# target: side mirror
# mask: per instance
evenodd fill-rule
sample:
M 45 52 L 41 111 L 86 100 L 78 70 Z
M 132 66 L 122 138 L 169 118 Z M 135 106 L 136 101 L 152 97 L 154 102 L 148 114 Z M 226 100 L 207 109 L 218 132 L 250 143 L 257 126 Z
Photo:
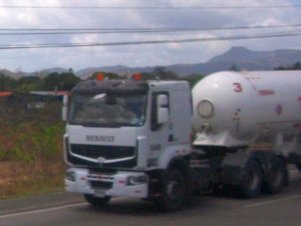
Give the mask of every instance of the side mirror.
M 161 107 L 165 107 L 167 108 L 169 104 L 168 100 L 168 96 L 163 94 L 161 94 L 157 96 L 157 100 L 158 108 Z
M 168 122 L 169 120 L 169 105 L 168 96 L 166 95 L 160 94 L 162 95 L 158 95 L 157 100 L 157 122 L 158 124 L 162 124 Z
M 69 97 L 68 95 L 64 95 L 63 97 L 63 101 L 62 114 L 62 119 L 63 121 L 67 121 L 68 115 L 68 107 Z
M 169 118 L 169 110 L 170 109 L 161 107 L 159 108 L 158 109 L 158 119 L 157 119 L 159 124 L 163 124 L 167 122 L 168 122 Z

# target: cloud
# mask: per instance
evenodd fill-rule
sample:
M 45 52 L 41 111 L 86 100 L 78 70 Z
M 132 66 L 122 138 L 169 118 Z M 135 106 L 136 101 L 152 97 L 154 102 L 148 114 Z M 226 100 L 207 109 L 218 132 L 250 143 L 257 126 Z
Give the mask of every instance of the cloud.
M 53 6 L 62 8 L 0 8 L 0 28 L 5 29 L 17 28 L 22 29 L 62 29 L 69 28 L 76 29 L 99 28 L 104 29 L 123 28 L 198 28 L 248 26 L 264 26 L 294 24 L 300 23 L 300 8 L 268 8 L 261 9 L 255 7 L 262 6 L 286 6 L 294 4 L 289 0 L 256 0 L 252 1 L 246 0 L 239 1 L 235 0 L 224 1 L 218 0 L 207 2 L 201 2 L 197 0 L 155 0 L 151 1 L 143 0 L 92 0 L 88 1 L 78 0 L 32 0 L 29 5 L 36 6 Z M 41 49 L 17 50 L 0 50 L 0 68 L 7 68 L 13 70 L 18 67 L 22 66 L 23 70 L 32 71 L 52 67 L 63 67 L 78 70 L 85 67 L 94 66 L 105 66 L 122 64 L 132 66 L 164 65 L 176 63 L 195 63 L 205 61 L 227 50 L 233 46 L 243 46 L 257 50 L 269 50 L 283 48 L 301 48 L 298 37 L 231 41 L 194 42 L 190 43 L 173 43 L 154 45 L 111 46 L 75 48 Z M 183 39 L 206 37 L 221 37 L 237 35 L 252 35 L 277 32 L 288 32 L 289 28 L 270 29 L 228 30 L 188 32 L 145 33 L 141 34 L 133 33 L 101 34 L 45 35 L 24 35 L 0 36 L 0 45 L 7 45 L 29 43 L 33 44 L 64 43 L 100 43 L 128 41 L 133 42 L 152 40 Z M 103 7 L 145 7 L 149 6 L 172 7 L 209 7 L 208 9 L 193 8 L 179 9 L 138 9 L 132 8 L 124 9 L 97 9 L 79 8 L 88 6 Z M 18 0 L 0 0 L 0 6 L 29 6 L 28 1 Z M 244 7 L 240 9 L 229 8 L 229 6 Z M 78 7 L 71 9 L 65 6 Z M 218 7 L 211 10 L 210 7 Z

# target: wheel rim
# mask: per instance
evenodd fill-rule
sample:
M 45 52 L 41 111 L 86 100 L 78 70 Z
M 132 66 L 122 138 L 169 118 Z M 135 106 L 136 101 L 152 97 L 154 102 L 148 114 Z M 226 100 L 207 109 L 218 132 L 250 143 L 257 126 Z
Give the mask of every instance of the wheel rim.
M 250 185 L 250 189 L 252 190 L 256 190 L 258 187 L 259 181 L 260 181 L 259 177 L 257 173 L 253 171 L 252 170 L 249 174 L 250 178 L 250 182 L 249 180 Z
M 272 183 L 275 187 L 276 186 L 280 185 L 282 182 L 283 176 L 283 172 L 279 167 L 276 171 L 272 181 Z
M 167 194 L 169 199 L 172 200 L 176 200 L 181 196 L 182 192 L 183 188 L 182 190 L 181 184 L 178 181 L 174 180 L 173 180 L 169 182 L 167 186 Z
M 260 167 L 257 162 L 253 161 L 250 161 L 246 169 L 245 180 L 244 178 L 245 183 L 243 185 L 242 183 L 243 193 L 244 196 L 249 198 L 254 197 L 260 193 L 262 181 L 262 176 Z

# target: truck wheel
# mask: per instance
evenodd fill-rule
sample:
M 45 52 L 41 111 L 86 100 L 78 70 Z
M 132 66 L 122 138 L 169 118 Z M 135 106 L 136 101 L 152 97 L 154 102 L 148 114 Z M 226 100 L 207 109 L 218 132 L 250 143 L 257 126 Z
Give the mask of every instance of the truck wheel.
M 271 178 L 268 179 L 268 181 L 264 181 L 263 186 L 263 190 L 264 192 L 272 194 L 280 192 L 283 188 L 287 179 L 287 170 L 285 162 L 279 158 L 275 161 Z
M 258 162 L 254 160 L 250 160 L 245 168 L 243 177 L 242 182 L 240 186 L 241 195 L 246 198 L 253 198 L 260 194 L 262 184 L 262 180 L 263 176 L 262 175 L 262 171 Z
M 155 202 L 158 208 L 163 210 L 166 211 L 175 211 L 181 209 L 184 205 L 186 201 L 186 189 L 187 191 L 185 180 L 183 175 L 179 170 L 175 169 L 171 169 L 167 171 L 163 177 L 163 179 L 162 184 L 163 182 L 162 192 L 161 196 L 156 199 Z
M 301 164 L 296 164 L 296 168 L 300 171 L 298 172 L 301 172 Z
M 107 206 L 111 198 L 110 196 L 100 197 L 96 197 L 92 195 L 88 194 L 85 194 L 84 197 L 87 202 L 94 207 L 100 208 L 105 207 Z

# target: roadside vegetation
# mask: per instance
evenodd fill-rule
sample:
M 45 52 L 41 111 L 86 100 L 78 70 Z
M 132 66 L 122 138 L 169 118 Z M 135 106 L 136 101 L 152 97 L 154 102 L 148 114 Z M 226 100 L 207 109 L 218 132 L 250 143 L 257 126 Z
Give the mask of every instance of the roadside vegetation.
M 42 78 L 37 76 L 22 77 L 17 79 L 9 77 L 0 72 L 0 92 L 13 92 L 8 96 L 0 96 L 0 195 L 0 199 L 6 199 L 50 192 L 64 191 L 64 179 L 65 165 L 63 159 L 63 142 L 64 124 L 61 120 L 61 111 L 62 103 L 61 98 L 45 97 L 30 95 L 30 91 L 49 91 L 60 90 L 69 91 L 81 80 L 74 75 L 73 71 L 69 69 L 69 72 L 59 73 L 52 73 L 47 76 Z M 151 73 L 142 73 L 143 79 L 180 79 L 175 73 L 168 71 L 163 67 L 158 67 Z M 203 77 L 200 75 L 192 75 L 185 78 L 190 82 L 191 86 Z M 126 78 L 113 73 L 104 73 L 106 78 L 115 79 Z M 94 79 L 98 73 L 91 75 L 90 79 Z M 42 107 L 38 104 L 43 103 Z
M 0 199 L 6 199 L 12 197 L 17 197 L 47 192 L 59 191 L 63 189 L 63 178 L 64 168 L 62 146 L 62 135 L 64 130 L 64 126 L 60 119 L 60 110 L 61 106 L 60 101 L 51 101 L 42 109 L 29 109 L 25 107 L 20 107 L 20 105 L 5 101 L 1 101 L 0 106 L 0 187 Z

